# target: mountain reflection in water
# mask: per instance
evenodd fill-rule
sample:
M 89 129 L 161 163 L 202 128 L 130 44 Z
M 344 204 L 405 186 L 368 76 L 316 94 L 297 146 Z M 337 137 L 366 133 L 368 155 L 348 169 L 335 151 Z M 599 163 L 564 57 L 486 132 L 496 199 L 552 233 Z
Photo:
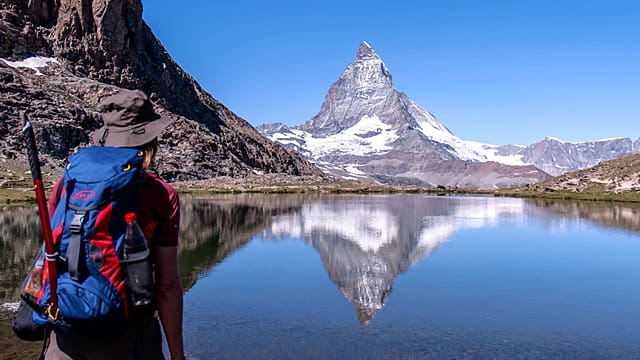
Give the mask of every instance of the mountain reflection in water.
M 518 200 L 494 198 L 467 198 L 463 201 L 459 198 L 437 198 L 413 195 L 383 195 L 379 196 L 342 196 L 326 197 L 316 202 L 303 204 L 296 212 L 276 216 L 269 228 L 265 229 L 263 237 L 269 239 L 296 238 L 303 239 L 318 251 L 328 275 L 356 310 L 357 318 L 363 325 L 367 325 L 383 307 L 392 290 L 395 278 L 449 239 L 454 232 L 465 227 L 480 227 L 490 225 L 500 218 L 522 218 L 524 203 Z
M 562 217 L 555 216 L 556 219 L 566 217 L 585 219 L 604 226 L 640 232 L 640 204 L 634 203 L 614 204 L 607 202 L 564 200 L 535 199 L 531 200 L 526 201 L 534 206 L 540 211 L 545 211 L 550 214 L 562 215 Z
M 184 291 L 188 291 L 200 277 L 205 276 L 216 265 L 232 253 L 246 244 L 259 232 L 270 224 L 274 216 L 299 208 L 302 198 L 298 196 L 282 197 L 265 197 L 264 195 L 250 194 L 230 195 L 226 194 L 214 196 L 181 196 L 181 224 L 179 258 L 179 265 Z
M 525 220 L 525 212 L 536 212 L 536 217 L 551 227 L 560 226 L 566 217 L 578 217 L 609 226 L 640 232 L 640 206 L 633 204 L 623 204 L 538 200 L 534 201 L 491 197 L 435 197 L 419 195 L 278 195 L 242 194 L 241 195 L 181 196 L 182 215 L 179 263 L 185 292 L 228 256 L 258 236 L 264 239 L 275 241 L 287 238 L 299 239 L 312 246 L 319 253 L 324 267 L 331 280 L 355 309 L 358 320 L 367 325 L 383 308 L 392 291 L 395 278 L 429 255 L 439 246 L 448 241 L 455 232 L 462 229 L 490 226 L 502 220 L 520 222 Z M 19 286 L 42 242 L 36 207 L 10 207 L 0 209 L 0 302 L 17 302 Z

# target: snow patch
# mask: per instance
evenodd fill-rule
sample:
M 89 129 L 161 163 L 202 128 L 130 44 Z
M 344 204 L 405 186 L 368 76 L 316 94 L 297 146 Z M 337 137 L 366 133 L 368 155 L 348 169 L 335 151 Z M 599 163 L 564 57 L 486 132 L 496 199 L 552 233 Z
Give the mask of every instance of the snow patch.
M 367 174 L 357 168 L 355 165 L 349 165 L 344 168 L 344 170 L 347 172 L 351 174 L 365 176 Z
M 561 139 L 554 137 L 548 136 L 543 140 L 551 141 L 555 141 L 561 143 L 567 143 L 567 142 Z
M 393 149 L 388 144 L 394 141 L 398 138 L 397 131 L 393 129 L 390 125 L 383 123 L 376 115 L 370 116 L 366 115 L 361 118 L 359 122 L 337 134 L 322 138 L 318 138 L 314 137 L 309 133 L 299 130 L 292 130 L 292 133 L 305 143 L 304 148 L 309 151 L 315 159 L 331 153 L 339 153 L 359 156 L 377 154 L 383 154 Z M 280 141 L 274 134 L 273 140 Z M 289 141 L 293 138 L 289 135 Z
M 352 176 L 342 176 L 341 178 L 345 180 L 358 180 L 359 178 Z
M 4 62 L 9 66 L 15 68 L 29 68 L 35 71 L 36 75 L 45 75 L 39 71 L 39 68 L 47 67 L 51 63 L 60 64 L 58 60 L 54 58 L 47 57 L 35 56 L 19 61 L 12 61 L 1 58 L 0 59 Z
M 586 144 L 591 143 L 606 142 L 626 139 L 622 137 L 615 137 L 613 138 L 608 138 L 590 141 L 576 142 L 572 144 Z
M 492 161 L 508 165 L 526 165 L 522 159 L 524 155 L 514 155 L 506 156 L 498 155 L 498 146 L 472 141 L 465 141 L 454 135 L 447 129 L 440 126 L 436 122 L 419 120 L 418 123 L 421 132 L 431 140 L 453 147 L 453 154 L 463 160 L 479 161 L 483 162 Z

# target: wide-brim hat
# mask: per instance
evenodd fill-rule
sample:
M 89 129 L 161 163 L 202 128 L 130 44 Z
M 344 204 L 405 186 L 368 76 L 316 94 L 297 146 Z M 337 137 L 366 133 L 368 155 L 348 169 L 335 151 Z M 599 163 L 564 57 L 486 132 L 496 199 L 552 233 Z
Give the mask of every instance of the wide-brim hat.
M 95 131 L 92 136 L 94 144 L 102 146 L 125 147 L 137 147 L 145 144 L 158 137 L 171 122 L 170 118 L 157 114 L 153 109 L 153 105 L 145 93 L 139 90 L 123 90 L 102 100 L 99 107 L 100 115 L 104 126 Z

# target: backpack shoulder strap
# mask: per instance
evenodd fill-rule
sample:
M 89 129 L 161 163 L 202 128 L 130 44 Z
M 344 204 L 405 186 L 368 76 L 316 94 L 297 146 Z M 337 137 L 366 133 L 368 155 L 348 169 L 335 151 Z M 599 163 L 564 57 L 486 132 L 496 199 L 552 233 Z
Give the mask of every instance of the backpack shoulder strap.
M 71 278 L 77 282 L 79 279 L 79 269 L 83 227 L 84 227 L 86 211 L 75 211 L 69 227 L 71 232 L 71 238 L 67 250 L 67 256 L 68 270 Z
M 56 205 L 60 202 L 62 194 L 64 188 L 63 183 L 63 181 L 60 181 L 56 190 L 54 200 Z

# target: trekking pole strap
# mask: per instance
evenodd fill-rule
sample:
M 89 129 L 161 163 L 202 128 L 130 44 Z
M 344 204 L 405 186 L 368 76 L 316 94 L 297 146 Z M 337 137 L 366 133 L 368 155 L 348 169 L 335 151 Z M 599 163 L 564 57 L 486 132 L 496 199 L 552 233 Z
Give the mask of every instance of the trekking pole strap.
M 53 253 L 50 254 L 45 251 L 45 257 L 46 261 L 56 262 L 59 256 L 59 252 L 57 251 Z

